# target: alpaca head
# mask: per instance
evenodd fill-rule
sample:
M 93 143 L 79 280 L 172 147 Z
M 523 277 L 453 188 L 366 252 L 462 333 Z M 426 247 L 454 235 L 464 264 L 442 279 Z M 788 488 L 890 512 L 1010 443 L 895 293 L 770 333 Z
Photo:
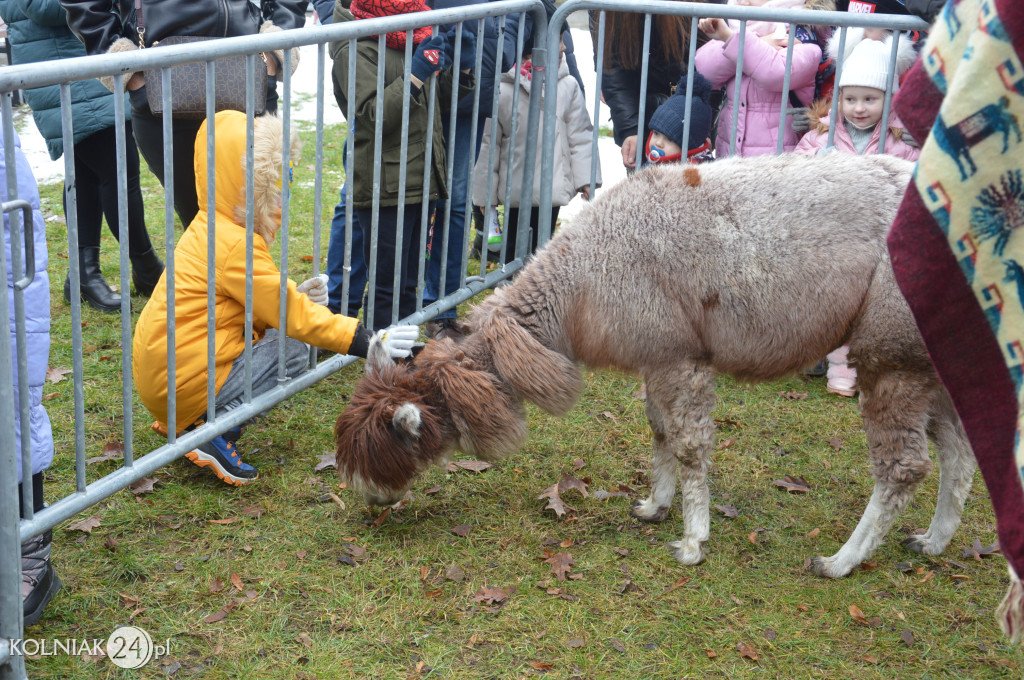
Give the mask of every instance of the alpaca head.
M 372 505 L 390 505 L 402 499 L 415 477 L 431 465 L 444 462 L 453 450 L 488 459 L 499 458 L 518 449 L 527 433 L 524 408 L 493 374 L 481 369 L 461 347 L 450 340 L 430 341 L 413 362 L 397 365 L 375 339 L 370 346 L 366 363 L 366 375 L 357 385 L 347 408 L 338 417 L 335 428 L 337 469 L 340 475 Z

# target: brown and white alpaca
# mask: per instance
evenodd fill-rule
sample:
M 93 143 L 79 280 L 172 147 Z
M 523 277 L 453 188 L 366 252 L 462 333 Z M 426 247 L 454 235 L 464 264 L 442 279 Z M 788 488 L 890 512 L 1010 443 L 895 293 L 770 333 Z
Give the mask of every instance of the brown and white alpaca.
M 835 556 L 812 559 L 812 572 L 838 578 L 869 559 L 930 469 L 927 438 L 936 443 L 941 473 L 937 508 L 929 530 L 904 542 L 915 553 L 941 554 L 958 526 L 976 465 L 960 422 L 932 367 L 909 310 L 894 282 L 884 239 L 911 175 L 912 164 L 892 157 L 833 154 L 826 157 L 783 156 L 727 159 L 708 165 L 653 167 L 606 191 L 544 247 L 510 285 L 500 288 L 473 310 L 467 322 L 473 331 L 462 343 L 430 341 L 412 364 L 395 365 L 379 348 L 371 348 L 367 372 L 336 424 L 338 470 L 375 505 L 399 501 L 417 474 L 457 450 L 492 461 L 519 450 L 528 433 L 523 400 L 554 414 L 565 414 L 583 389 L 579 365 L 614 368 L 639 374 L 646 383 L 648 419 L 654 435 L 650 497 L 634 506 L 633 515 L 648 522 L 665 520 L 675 493 L 678 468 L 685 530 L 682 539 L 671 544 L 680 563 L 699 564 L 709 533 L 709 493 L 706 479 L 714 444 L 715 373 L 727 373 L 745 381 L 765 381 L 794 372 L 846 343 L 855 368 L 876 486 L 855 533 Z

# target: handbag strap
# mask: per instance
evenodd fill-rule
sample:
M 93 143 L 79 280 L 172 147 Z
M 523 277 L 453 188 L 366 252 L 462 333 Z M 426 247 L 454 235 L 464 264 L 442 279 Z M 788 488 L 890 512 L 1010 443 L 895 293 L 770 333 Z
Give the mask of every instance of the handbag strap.
M 134 0 L 137 20 L 137 25 L 136 29 L 139 37 L 139 48 L 145 48 L 145 38 L 144 40 L 145 30 L 143 18 L 142 0 Z

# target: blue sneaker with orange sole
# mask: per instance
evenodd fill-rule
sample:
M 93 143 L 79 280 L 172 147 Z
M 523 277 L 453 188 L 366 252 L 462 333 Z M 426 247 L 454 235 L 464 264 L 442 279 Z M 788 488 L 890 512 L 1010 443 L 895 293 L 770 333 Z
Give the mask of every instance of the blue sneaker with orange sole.
M 210 468 L 223 482 L 236 486 L 241 486 L 258 478 L 258 472 L 256 468 L 242 461 L 241 457 L 234 443 L 240 434 L 240 430 L 235 429 L 218 436 L 206 443 L 202 444 L 192 451 L 186 454 L 186 458 L 200 467 Z

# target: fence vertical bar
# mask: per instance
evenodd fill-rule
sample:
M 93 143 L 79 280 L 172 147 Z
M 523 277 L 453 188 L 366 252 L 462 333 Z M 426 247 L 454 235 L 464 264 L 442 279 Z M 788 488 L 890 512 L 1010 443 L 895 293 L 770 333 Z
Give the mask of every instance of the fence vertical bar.
M 591 199 L 595 198 L 596 182 L 599 160 L 598 148 L 600 129 L 600 114 L 602 102 L 601 94 L 603 71 L 604 46 L 606 29 L 606 12 L 602 9 L 599 14 L 598 25 L 598 34 L 595 53 L 595 76 L 596 80 L 594 96 L 594 112 L 591 161 L 590 182 L 590 195 Z M 687 114 L 687 125 L 689 117 Z
M 513 69 L 513 94 L 511 107 L 512 115 L 510 134 L 510 140 L 518 140 L 519 108 L 520 87 L 522 74 L 521 69 L 524 45 L 524 33 L 525 13 L 520 13 L 519 18 L 519 26 L 517 31 L 516 62 Z M 504 196 L 505 216 L 504 214 L 505 226 L 501 249 L 499 255 L 499 260 L 504 268 L 507 256 L 507 250 L 509 245 L 507 223 L 509 216 L 508 211 L 511 200 L 511 193 L 515 160 L 516 144 L 510 143 L 506 171 L 506 182 Z M 486 272 L 486 258 L 481 259 L 481 276 Z M 517 244 L 522 238 L 522 233 L 517 230 Z M 517 248 L 514 252 L 518 252 Z
M 79 248 L 77 210 L 77 199 L 72 108 L 70 84 L 62 83 L 60 89 L 65 178 L 64 185 L 68 234 L 69 272 L 68 278 L 70 285 L 71 297 L 72 365 L 74 401 L 76 492 L 83 492 L 86 487 L 85 463 L 84 402 L 84 373 L 82 347 L 81 294 L 73 294 L 80 290 L 80 269 L 77 255 Z
M 246 55 L 246 226 L 246 275 L 245 298 L 245 343 L 243 348 L 244 374 L 244 403 L 252 402 L 253 303 L 254 241 L 254 160 L 255 62 L 255 55 Z
M 403 62 L 403 88 L 401 122 L 401 132 L 398 198 L 396 220 L 395 253 L 392 288 L 393 292 L 391 321 L 395 323 L 400 313 L 399 303 L 403 287 L 402 276 L 402 262 L 406 254 L 403 247 L 404 241 L 404 227 L 407 165 L 408 161 L 408 142 L 410 107 L 411 67 L 413 39 L 414 31 L 410 28 L 406 31 L 405 52 Z M 428 131 L 433 129 L 428 121 Z M 407 276 L 412 273 L 407 271 Z
M 834 78 L 834 87 L 831 105 L 830 120 L 832 123 L 829 127 L 827 138 L 826 149 L 834 148 L 834 141 L 835 131 L 839 123 L 838 118 L 839 104 L 841 95 L 839 85 L 844 65 L 845 46 L 847 35 L 847 27 L 840 28 L 840 34 L 836 67 Z
M 499 32 L 495 63 L 495 84 L 492 95 L 492 116 L 489 122 L 489 148 L 487 164 L 486 200 L 488 204 L 483 206 L 484 214 L 484 223 L 480 235 L 481 246 L 480 251 L 481 276 L 485 276 L 489 249 L 488 243 L 489 237 L 489 218 L 492 207 L 491 202 L 491 196 L 495 188 L 494 172 L 496 165 L 496 161 L 500 159 L 500 150 L 498 146 L 498 131 L 500 111 L 501 70 L 506 17 L 503 17 Z M 475 173 L 471 174 L 466 198 L 471 202 L 474 191 Z M 511 108 L 512 115 L 515 116 L 516 110 Z M 514 143 L 510 143 L 510 153 Z M 469 229 L 466 229 L 467 241 Z M 509 139 L 514 141 L 514 136 Z
M 786 63 L 781 100 L 780 120 L 778 129 L 776 155 L 781 154 L 784 148 L 785 133 L 789 116 L 789 97 L 796 25 L 791 23 L 789 26 L 786 55 Z
M 687 70 L 687 81 L 684 110 L 684 123 L 682 139 L 686 148 L 682 150 L 684 163 L 688 161 L 689 142 L 689 138 L 691 123 L 691 119 L 693 84 L 695 69 L 695 57 L 697 38 L 697 28 L 698 18 L 695 16 L 691 18 L 690 35 L 688 47 Z
M 901 31 L 897 30 L 892 33 L 892 41 L 891 52 L 889 57 L 883 108 L 882 116 L 878 126 L 879 134 L 878 153 L 881 154 L 885 152 L 885 147 L 891 112 L 891 106 L 896 76 L 896 65 L 899 47 L 899 43 L 902 35 Z
M 422 191 L 420 240 L 418 252 L 422 254 L 427 252 L 428 235 L 430 224 L 429 200 L 433 163 L 433 145 L 432 122 L 435 116 L 436 106 L 436 78 L 428 78 L 424 85 L 428 87 L 427 120 L 431 122 L 431 134 L 425 135 L 424 168 Z M 426 262 L 423 257 L 418 257 L 418 261 L 416 310 L 422 310 L 423 302 Z M 436 34 L 440 28 L 435 25 L 432 29 L 432 33 Z
M 290 157 L 291 151 L 291 109 L 290 105 L 291 83 L 290 65 L 291 61 L 291 50 L 283 50 L 283 110 L 282 123 L 283 131 L 281 169 L 281 222 L 278 240 L 281 248 L 280 265 L 278 361 L 278 384 L 283 383 L 287 378 L 286 362 L 287 358 L 285 338 L 287 334 L 288 280 L 289 263 L 288 258 L 289 237 L 290 187 L 292 178 Z
M 21 567 L 19 529 L 16 448 L 15 435 L 13 370 L 10 335 L 7 329 L 0 334 L 0 640 L 19 639 L 23 637 L 23 609 L 21 597 Z M 2 117 L 8 201 L 17 198 L 17 179 L 11 93 L 5 91 L 2 95 Z M 7 659 L 0 658 L 0 677 L 4 680 L 20 680 L 25 677 L 24 658 L 16 655 L 9 655 Z M 6 292 L 0 298 L 0 319 L 9 319 L 11 314 Z M 0 279 L 7 281 L 6 257 L 0 257 Z M 31 486 L 31 480 L 25 479 L 26 486 Z
M 456 136 L 460 133 L 457 129 L 457 112 L 459 96 L 459 91 L 457 77 L 453 74 L 449 115 L 448 133 L 446 143 L 446 185 L 450 197 L 444 201 L 445 208 L 442 232 L 440 253 L 431 252 L 430 257 L 440 257 L 438 289 L 438 296 L 443 297 L 447 279 L 447 260 L 450 219 L 453 206 L 450 195 L 454 180 L 454 161 Z M 461 35 L 463 28 L 463 22 L 459 21 L 456 25 L 454 49 L 452 70 L 457 73 L 461 57 Z
M 348 62 L 347 99 L 346 123 L 345 176 L 344 190 L 346 195 L 345 218 L 346 224 L 344 254 L 343 259 L 343 279 L 341 303 L 343 310 L 347 307 L 350 293 L 351 275 L 353 209 L 351 185 L 354 166 L 354 145 L 355 91 L 357 48 L 357 39 L 353 38 L 348 40 Z M 364 308 L 364 321 L 367 328 L 372 323 L 370 313 L 371 297 Z M 372 296 L 374 289 L 373 279 L 369 277 L 368 269 L 369 296 Z M 360 229 L 365 231 L 365 225 L 360 224 Z M 370 263 L 366 261 L 363 266 L 370 267 Z
M 173 133 L 172 116 L 163 116 L 162 124 L 164 155 L 165 207 L 165 274 L 167 285 L 167 374 L 168 378 L 167 395 L 167 435 L 169 444 L 173 444 L 176 440 L 177 431 L 176 396 L 176 317 L 173 311 L 175 307 L 174 263 L 174 247 L 175 243 L 174 220 Z M 164 111 L 173 111 L 172 98 L 171 69 L 166 67 L 161 70 L 162 86 L 162 105 Z
M 207 422 L 216 421 L 216 320 L 215 316 L 216 294 L 216 267 L 212 265 L 216 260 L 216 170 L 215 119 L 215 62 L 209 60 L 206 64 L 207 74 L 206 88 L 207 158 L 207 221 L 208 225 L 207 246 Z
M 364 315 L 367 327 L 374 328 L 377 269 L 379 265 L 378 249 L 380 221 L 380 198 L 382 167 L 382 148 L 384 100 L 383 96 L 386 54 L 386 33 L 381 33 L 378 37 L 377 87 L 375 100 L 374 141 L 374 151 L 372 177 L 372 210 L 369 252 L 375 256 L 367 263 L 368 268 L 369 290 Z M 361 229 L 366 227 L 360 223 Z
M 317 48 L 316 140 L 316 146 L 314 170 L 314 204 L 313 221 L 314 225 L 313 242 L 313 276 L 319 275 L 320 271 L 322 216 L 323 164 L 323 145 L 325 54 L 325 43 L 318 43 Z M 314 368 L 317 364 L 317 349 L 311 345 L 309 363 Z M 347 311 L 347 295 L 345 299 Z
M 646 129 L 646 107 L 649 67 L 649 59 L 641 59 L 641 76 L 637 123 L 637 141 L 634 156 L 634 169 L 638 170 L 642 167 L 644 140 Z M 650 43 L 652 15 L 648 12 L 645 16 L 642 55 L 650 54 Z
M 121 297 L 122 389 L 122 424 L 123 462 L 125 467 L 131 467 L 134 461 L 133 446 L 133 428 L 132 321 L 130 299 L 130 282 L 129 278 L 131 245 L 128 224 L 127 180 L 127 148 L 125 124 L 115 124 L 116 168 Z M 114 97 L 114 121 L 125 121 L 124 97 Z M 124 92 L 123 74 L 114 74 L 114 92 Z
M 479 119 L 479 111 L 481 92 L 481 79 L 483 50 L 485 38 L 485 20 L 480 18 L 477 22 L 476 51 L 474 70 L 474 89 L 470 136 L 469 156 L 466 181 L 467 187 L 464 214 L 459 273 L 460 279 L 460 288 L 466 286 L 470 229 L 472 222 L 472 202 Z M 495 55 L 495 76 L 492 100 L 492 115 L 496 109 L 495 104 L 500 93 L 500 70 L 504 32 L 504 18 L 499 31 Z M 453 89 L 458 89 L 461 74 L 457 62 L 453 67 Z M 481 251 L 481 260 L 486 264 L 486 235 L 484 236 Z M 438 292 L 439 297 L 445 296 L 445 291 L 442 287 Z
M 735 155 L 737 151 L 738 124 L 742 82 L 742 65 L 743 65 L 747 23 L 745 19 L 740 22 L 737 64 L 735 78 L 735 84 L 732 105 L 732 121 L 730 133 L 730 148 L 729 155 Z

